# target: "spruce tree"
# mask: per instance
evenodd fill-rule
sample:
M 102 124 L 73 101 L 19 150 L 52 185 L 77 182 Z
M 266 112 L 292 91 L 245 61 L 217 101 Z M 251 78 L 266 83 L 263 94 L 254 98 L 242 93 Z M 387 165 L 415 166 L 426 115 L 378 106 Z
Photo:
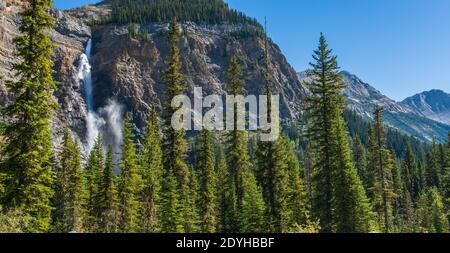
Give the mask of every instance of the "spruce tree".
M 288 155 L 285 143 L 279 138 L 275 141 L 259 141 L 257 148 L 257 169 L 256 178 L 261 186 L 266 208 L 265 216 L 266 226 L 265 230 L 268 232 L 279 232 L 288 231 L 292 224 L 292 211 L 288 205 L 289 195 L 291 191 L 289 183 L 288 161 L 287 157 Z M 267 112 L 268 124 L 276 122 L 270 122 L 272 106 L 271 102 L 272 94 L 269 76 L 269 57 L 267 36 L 266 34 L 265 39 L 264 57 L 265 61 L 264 76 L 265 82 L 264 89 L 264 93 L 267 97 Z
M 444 198 L 444 202 L 445 204 L 446 210 L 450 210 L 450 133 L 449 131 L 448 137 L 448 141 L 446 145 L 445 146 L 445 158 L 444 167 L 441 173 L 443 182 L 442 183 L 442 194 Z M 450 217 L 449 220 L 450 222 Z
M 121 216 L 120 221 L 120 231 L 127 233 L 139 232 L 140 211 L 142 203 L 140 201 L 140 194 L 142 190 L 143 184 L 142 178 L 139 169 L 138 160 L 136 152 L 135 136 L 133 132 L 134 128 L 133 120 L 131 114 L 127 114 L 124 123 L 122 153 L 120 165 L 121 172 L 119 180 L 119 204 Z
M 233 130 L 228 132 L 227 149 L 228 165 L 230 169 L 230 175 L 233 179 L 236 193 L 236 210 L 237 214 L 235 216 L 238 220 L 238 232 L 257 232 L 262 231 L 264 214 L 264 202 L 261 191 L 257 185 L 254 173 L 251 169 L 252 165 L 249 157 L 247 143 L 247 132 L 242 130 L 237 130 L 237 103 L 234 106 L 234 126 Z M 227 84 L 230 94 L 236 96 L 242 94 L 244 87 L 244 83 L 241 79 L 242 73 L 237 57 L 233 56 L 230 61 L 230 65 L 227 71 Z
M 402 203 L 402 199 L 403 185 L 401 177 L 399 162 L 395 160 L 395 152 L 394 150 L 390 150 L 391 157 L 393 158 L 393 165 L 391 175 L 392 173 L 392 189 L 393 193 L 392 198 L 392 205 L 393 225 L 395 226 L 393 230 L 398 230 L 402 222 L 402 209 L 401 211 Z
M 417 204 L 417 208 L 414 215 L 414 231 L 424 233 L 449 233 L 449 223 L 447 217 L 447 212 L 444 206 L 443 201 L 438 189 L 436 187 L 432 187 L 427 191 L 421 193 L 418 199 Z
M 211 133 L 207 130 L 203 130 L 201 134 L 201 147 L 198 167 L 200 191 L 199 194 L 199 201 L 200 227 L 202 232 L 212 233 L 216 231 L 217 227 L 217 174 L 215 170 L 215 161 Z
M 171 124 L 172 116 L 179 108 L 173 108 L 171 105 L 172 100 L 175 96 L 180 95 L 184 92 L 185 88 L 182 84 L 183 77 L 181 73 L 180 50 L 178 46 L 180 38 L 180 29 L 175 18 L 173 18 L 168 35 L 168 41 L 170 48 L 170 55 L 167 61 L 167 68 L 165 72 L 164 80 L 167 86 L 165 97 L 164 112 L 163 117 L 164 121 L 163 130 L 164 135 L 163 142 L 163 162 L 165 173 L 164 180 L 168 180 L 164 183 L 164 200 L 162 213 L 169 214 L 163 223 L 163 231 L 168 232 L 194 232 L 196 229 L 196 220 L 191 218 L 196 216 L 197 209 L 189 203 L 192 203 L 192 197 L 190 193 L 190 170 L 187 165 L 185 160 L 187 155 L 187 144 L 185 138 L 185 133 L 184 129 L 178 130 L 173 129 Z M 176 177 L 176 192 L 173 192 L 173 180 L 172 176 Z
M 441 167 L 442 169 L 441 160 L 441 152 L 440 147 L 437 143 L 433 142 L 432 147 L 430 152 L 426 154 L 426 183 L 428 187 L 440 187 L 441 173 Z
M 308 135 L 317 156 L 314 175 L 313 212 L 320 221 L 323 232 L 367 232 L 373 230 L 373 214 L 360 179 L 352 162 L 348 141 L 348 135 L 342 114 L 345 103 L 341 93 L 344 86 L 338 67 L 336 58 L 328 47 L 325 37 L 321 35 L 318 49 L 314 51 L 313 59 L 317 62 L 311 63 L 312 69 L 310 73 L 311 80 L 306 83 L 312 94 L 308 99 L 309 105 L 308 111 L 309 119 Z
M 300 163 L 298 159 L 294 149 L 286 136 L 283 136 L 281 140 L 282 144 L 287 150 L 288 180 L 288 189 L 289 193 L 287 199 L 287 206 L 290 213 L 288 230 L 282 230 L 282 232 L 287 232 L 295 228 L 309 229 L 314 231 L 318 231 L 318 226 L 311 221 L 310 214 L 310 207 L 311 209 L 310 201 L 305 188 L 301 175 Z
M 101 177 L 104 165 L 104 156 L 103 139 L 100 135 L 96 141 L 90 153 L 88 160 L 87 165 L 84 171 L 84 175 L 86 187 L 87 195 L 87 216 L 85 220 L 85 226 L 87 231 L 92 232 L 98 232 L 99 224 L 98 225 L 100 210 L 99 211 L 100 198 L 99 189 L 101 182 Z
M 50 202 L 53 194 L 52 186 L 53 182 L 50 160 L 52 153 L 52 142 L 51 119 L 53 112 L 57 106 L 53 98 L 52 94 L 56 87 L 52 77 L 53 72 L 52 51 L 53 46 L 49 34 L 54 26 L 54 21 L 49 12 L 52 7 L 52 0 L 30 0 L 25 10 L 20 14 L 21 20 L 19 29 L 20 35 L 14 39 L 16 55 L 20 62 L 13 65 L 13 70 L 19 81 L 5 82 L 8 89 L 15 98 L 14 102 L 5 107 L 1 112 L 5 120 L 2 126 L 2 135 L 6 144 L 2 150 L 2 160 L 0 168 L 0 172 L 3 176 L 4 192 L 1 197 L 1 202 L 6 209 L 19 208 L 26 215 L 31 216 L 25 230 L 29 232 L 47 232 L 50 227 L 52 207 Z
M 140 228 L 142 232 L 156 232 L 160 231 L 159 212 L 160 210 L 161 182 L 163 175 L 162 154 L 160 129 L 156 111 L 153 109 L 151 113 L 151 117 L 147 124 L 146 133 L 144 137 L 142 150 L 140 156 L 140 161 L 142 169 L 142 177 L 144 181 L 144 187 L 142 192 L 142 196 L 141 223 Z
M 406 192 L 411 195 L 411 200 L 414 201 L 418 195 L 418 188 L 416 178 L 417 167 L 417 163 L 413 153 L 412 150 L 411 145 L 412 144 L 408 143 L 405 153 L 402 166 L 402 178 L 405 188 Z
M 217 231 L 223 233 L 230 233 L 238 231 L 238 228 L 236 223 L 237 219 L 236 194 L 234 179 L 231 175 L 230 169 L 227 165 L 227 163 L 224 151 L 221 144 L 218 149 L 217 165 L 218 183 L 218 223 L 218 227 Z
M 53 218 L 53 230 L 60 233 L 77 232 L 84 232 L 84 220 L 86 213 L 86 194 L 84 180 L 82 173 L 80 152 L 79 147 L 77 142 L 73 140 L 69 132 L 68 127 L 64 131 L 63 141 L 60 154 L 59 155 L 59 163 L 55 170 L 55 193 L 53 202 L 55 207 Z
M 372 134 L 369 138 L 374 141 L 370 141 L 371 147 L 369 148 L 370 152 L 370 162 L 372 163 L 371 167 L 374 169 L 373 173 L 374 175 L 371 187 L 373 193 L 372 202 L 373 203 L 378 216 L 378 222 L 385 233 L 389 233 L 392 217 L 392 211 L 391 207 L 393 191 L 392 188 L 392 171 L 394 164 L 394 158 L 386 147 L 386 136 L 382 113 L 383 112 L 382 108 L 377 107 L 374 111 L 374 121 Z
M 119 203 L 117 187 L 117 180 L 114 174 L 113 151 L 111 146 L 108 146 L 104 169 L 103 169 L 99 192 L 100 197 L 99 198 L 100 201 L 99 206 L 99 231 L 103 233 L 109 233 L 118 232 L 119 208 Z
M 365 188 L 367 193 L 370 186 L 370 178 L 368 171 L 367 152 L 359 137 L 360 136 L 355 136 L 352 143 L 353 145 L 352 149 L 353 153 L 353 159 L 356 169 L 357 169 L 357 173 L 363 183 L 364 187 Z

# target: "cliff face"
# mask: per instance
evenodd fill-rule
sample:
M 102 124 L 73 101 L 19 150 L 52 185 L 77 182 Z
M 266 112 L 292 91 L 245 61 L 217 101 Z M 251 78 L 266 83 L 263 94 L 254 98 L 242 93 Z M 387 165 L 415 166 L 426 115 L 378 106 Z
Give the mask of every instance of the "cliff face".
M 81 85 L 77 77 L 77 67 L 79 58 L 84 50 L 84 45 L 90 36 L 90 29 L 77 19 L 63 12 L 55 10 L 52 14 L 56 20 L 56 28 L 51 32 L 51 36 L 54 42 L 54 58 L 55 64 L 54 68 L 56 72 L 54 78 L 59 84 L 55 96 L 60 104 L 60 108 L 54 119 L 54 131 L 59 132 L 66 123 L 71 126 L 72 130 L 82 136 L 85 131 L 84 121 L 86 114 L 83 95 L 81 91 Z M 0 80 L 0 104 L 5 105 L 14 98 L 7 91 L 5 85 L 5 80 L 13 80 L 17 78 L 11 70 L 12 66 L 17 60 L 14 53 L 13 38 L 19 35 L 18 28 L 20 24 L 19 13 L 26 1 L 10 0 L 1 0 L 0 5 L 0 76 L 3 76 L 3 80 Z
M 64 12 L 55 10 L 53 14 L 57 21 L 57 26 L 51 34 L 54 41 L 55 79 L 60 83 L 55 95 L 61 107 L 54 120 L 55 132 L 60 131 L 66 124 L 84 140 L 86 136 L 86 119 L 87 113 L 82 83 L 77 74 L 80 56 L 84 51 L 88 39 L 92 37 L 93 44 L 91 61 L 92 69 L 94 103 L 96 108 L 104 107 L 111 98 L 124 106 L 125 111 L 133 112 L 137 126 L 143 128 L 150 112 L 151 105 L 155 105 L 160 111 L 166 85 L 162 82 L 165 66 L 164 62 L 169 52 L 166 36 L 168 24 L 151 24 L 135 27 L 140 33 L 134 38 L 129 34 L 130 30 L 128 26 L 103 25 L 93 27 L 91 37 L 91 29 L 83 23 L 92 20 L 98 20 L 112 12 L 107 1 L 99 4 L 87 6 Z M 192 97 L 194 86 L 203 88 L 204 95 L 215 94 L 226 94 L 225 90 L 226 72 L 231 56 L 237 55 L 242 66 L 248 94 L 259 95 L 263 88 L 264 40 L 260 37 L 244 35 L 242 25 L 200 25 L 187 22 L 181 24 L 182 34 L 180 45 L 184 83 L 187 87 L 186 93 Z M 289 65 L 278 47 L 270 41 L 270 81 L 275 92 L 281 96 L 280 103 L 282 118 L 286 121 L 291 121 L 297 117 L 304 102 L 305 92 L 300 83 L 293 68 Z M 19 18 L 18 13 L 20 7 L 16 1 L 8 0 L 0 9 L 2 20 L 0 27 L 0 73 L 8 80 L 15 79 L 10 70 L 15 60 L 12 39 L 18 35 Z M 3 80 L 0 86 L 0 103 L 5 104 L 14 99 L 7 94 Z

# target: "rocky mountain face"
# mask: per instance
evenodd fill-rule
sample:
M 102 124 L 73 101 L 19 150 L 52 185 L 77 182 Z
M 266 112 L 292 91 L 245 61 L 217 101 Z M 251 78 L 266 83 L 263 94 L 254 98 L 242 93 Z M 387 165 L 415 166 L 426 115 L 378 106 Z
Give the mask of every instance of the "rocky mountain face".
M 55 129 L 59 131 L 66 124 L 84 140 L 86 136 L 86 117 L 88 116 L 82 82 L 78 72 L 80 57 L 84 52 L 88 39 L 92 38 L 92 48 L 91 59 L 94 106 L 96 110 L 105 107 L 111 100 L 115 100 L 123 107 L 123 111 L 132 112 L 135 118 L 135 122 L 139 128 L 144 127 L 153 104 L 160 110 L 164 97 L 165 85 L 162 79 L 165 66 L 165 60 L 169 52 L 166 33 L 169 24 L 163 23 L 149 23 L 145 25 L 135 25 L 132 30 L 138 33 L 131 36 L 130 25 L 97 25 L 90 27 L 85 24 L 89 21 L 99 20 L 111 13 L 111 1 L 104 1 L 99 4 L 86 6 L 63 12 L 55 10 L 53 14 L 57 21 L 57 26 L 51 35 L 55 43 L 55 78 L 60 84 L 55 94 L 61 108 L 55 119 Z M 215 94 L 225 94 L 226 70 L 231 56 L 238 55 L 243 69 L 247 94 L 260 95 L 263 84 L 264 42 L 262 37 L 245 35 L 244 27 L 238 24 L 200 25 L 184 21 L 181 25 L 182 34 L 180 43 L 183 75 L 187 94 L 192 96 L 194 86 L 203 88 L 204 95 Z M 287 121 L 294 120 L 299 114 L 304 103 L 306 94 L 296 75 L 295 70 L 290 66 L 277 45 L 269 41 L 270 65 L 270 83 L 279 93 L 282 118 Z M 14 79 L 10 71 L 12 64 L 15 60 L 12 39 L 18 35 L 19 18 L 17 1 L 9 0 L 4 1 L 0 10 L 3 20 L 0 25 L 0 72 L 5 76 L 5 80 Z M 0 103 L 4 104 L 13 99 L 7 94 L 3 80 L 0 84 Z
M 166 32 L 169 24 L 151 24 L 136 28 L 149 34 L 150 39 L 146 40 L 130 38 L 127 27 L 120 27 L 111 25 L 95 27 L 93 31 L 93 81 L 95 85 L 94 98 L 98 107 L 103 106 L 109 98 L 114 97 L 136 116 L 136 121 L 141 127 L 149 114 L 150 106 L 154 103 L 159 109 L 164 95 L 165 85 L 162 79 L 165 66 L 164 59 L 168 56 L 169 50 L 166 40 Z M 229 38 L 229 34 L 238 31 L 241 27 L 233 25 L 205 25 L 201 26 L 187 22 L 181 24 L 182 34 L 180 46 L 182 63 L 182 70 L 187 91 L 191 98 L 194 86 L 203 88 L 204 95 L 217 94 L 225 94 L 226 70 L 231 56 L 236 55 L 240 58 L 246 84 L 246 93 L 257 95 L 261 93 L 263 82 L 263 68 L 264 64 L 263 39 L 256 37 Z M 275 44 L 270 43 L 270 79 L 273 86 L 280 94 L 280 105 L 283 119 L 292 120 L 297 117 L 305 98 L 305 92 L 296 76 L 295 72 Z
M 344 96 L 346 97 L 348 108 L 357 113 L 367 120 L 373 120 L 373 111 L 376 106 L 384 107 L 384 117 L 386 122 L 389 126 L 399 130 L 409 135 L 414 136 L 423 141 L 433 141 L 431 140 L 445 141 L 450 130 L 450 126 L 426 117 L 402 103 L 397 102 L 384 95 L 373 87 L 363 81 L 355 75 L 343 70 L 342 73 L 346 87 L 343 92 Z M 302 80 L 306 78 L 305 72 L 301 72 L 298 77 Z
M 442 123 L 450 125 L 450 94 L 446 93 L 441 90 L 431 90 L 413 96 L 408 98 L 401 102 L 402 104 L 417 114 L 421 115 L 425 117 Z
M 58 89 L 54 94 L 59 103 L 60 107 L 58 112 L 54 119 L 54 130 L 58 133 L 62 129 L 65 124 L 70 125 L 73 131 L 81 135 L 85 132 L 85 126 L 86 108 L 83 96 L 81 92 L 82 88 L 77 76 L 77 67 L 79 58 L 84 50 L 84 45 L 91 35 L 89 27 L 85 25 L 77 19 L 61 11 L 56 10 L 52 13 L 56 20 L 56 28 L 50 33 L 54 42 L 54 56 L 55 64 L 54 68 L 56 72 L 54 78 L 59 84 Z M 16 0 L 0 0 L 0 74 L 3 78 L 0 81 L 0 104 L 4 105 L 14 99 L 7 91 L 4 81 L 13 80 L 17 78 L 11 70 L 12 66 L 17 60 L 14 54 L 14 49 L 13 38 L 19 35 L 18 29 L 20 22 L 18 14 L 25 5 L 26 1 Z

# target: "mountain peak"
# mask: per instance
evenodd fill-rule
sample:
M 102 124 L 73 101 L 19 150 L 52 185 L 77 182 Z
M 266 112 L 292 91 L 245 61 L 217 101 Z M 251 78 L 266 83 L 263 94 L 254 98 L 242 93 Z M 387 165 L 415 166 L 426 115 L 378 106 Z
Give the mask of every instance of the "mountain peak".
M 441 123 L 450 124 L 450 94 L 438 89 L 434 89 L 432 90 L 423 92 L 410 97 L 402 101 L 402 105 L 403 104 L 412 110 L 419 114 L 423 115 L 428 118 L 441 122 Z

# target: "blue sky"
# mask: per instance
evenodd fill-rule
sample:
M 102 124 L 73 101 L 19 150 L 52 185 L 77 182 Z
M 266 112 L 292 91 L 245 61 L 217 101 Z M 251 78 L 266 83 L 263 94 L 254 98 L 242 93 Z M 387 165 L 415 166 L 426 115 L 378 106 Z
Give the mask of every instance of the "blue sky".
M 397 100 L 401 100 L 416 93 L 436 88 L 450 93 L 450 0 L 226 0 L 229 5 L 263 22 L 265 15 L 268 20 L 269 35 L 280 47 L 292 65 L 297 70 L 303 70 L 308 67 L 312 51 L 317 45 L 319 34 L 323 32 L 337 55 L 340 67 L 357 75 L 364 81 L 372 85 L 388 96 Z M 68 8 L 98 1 L 80 0 L 55 0 L 55 5 L 59 8 Z

